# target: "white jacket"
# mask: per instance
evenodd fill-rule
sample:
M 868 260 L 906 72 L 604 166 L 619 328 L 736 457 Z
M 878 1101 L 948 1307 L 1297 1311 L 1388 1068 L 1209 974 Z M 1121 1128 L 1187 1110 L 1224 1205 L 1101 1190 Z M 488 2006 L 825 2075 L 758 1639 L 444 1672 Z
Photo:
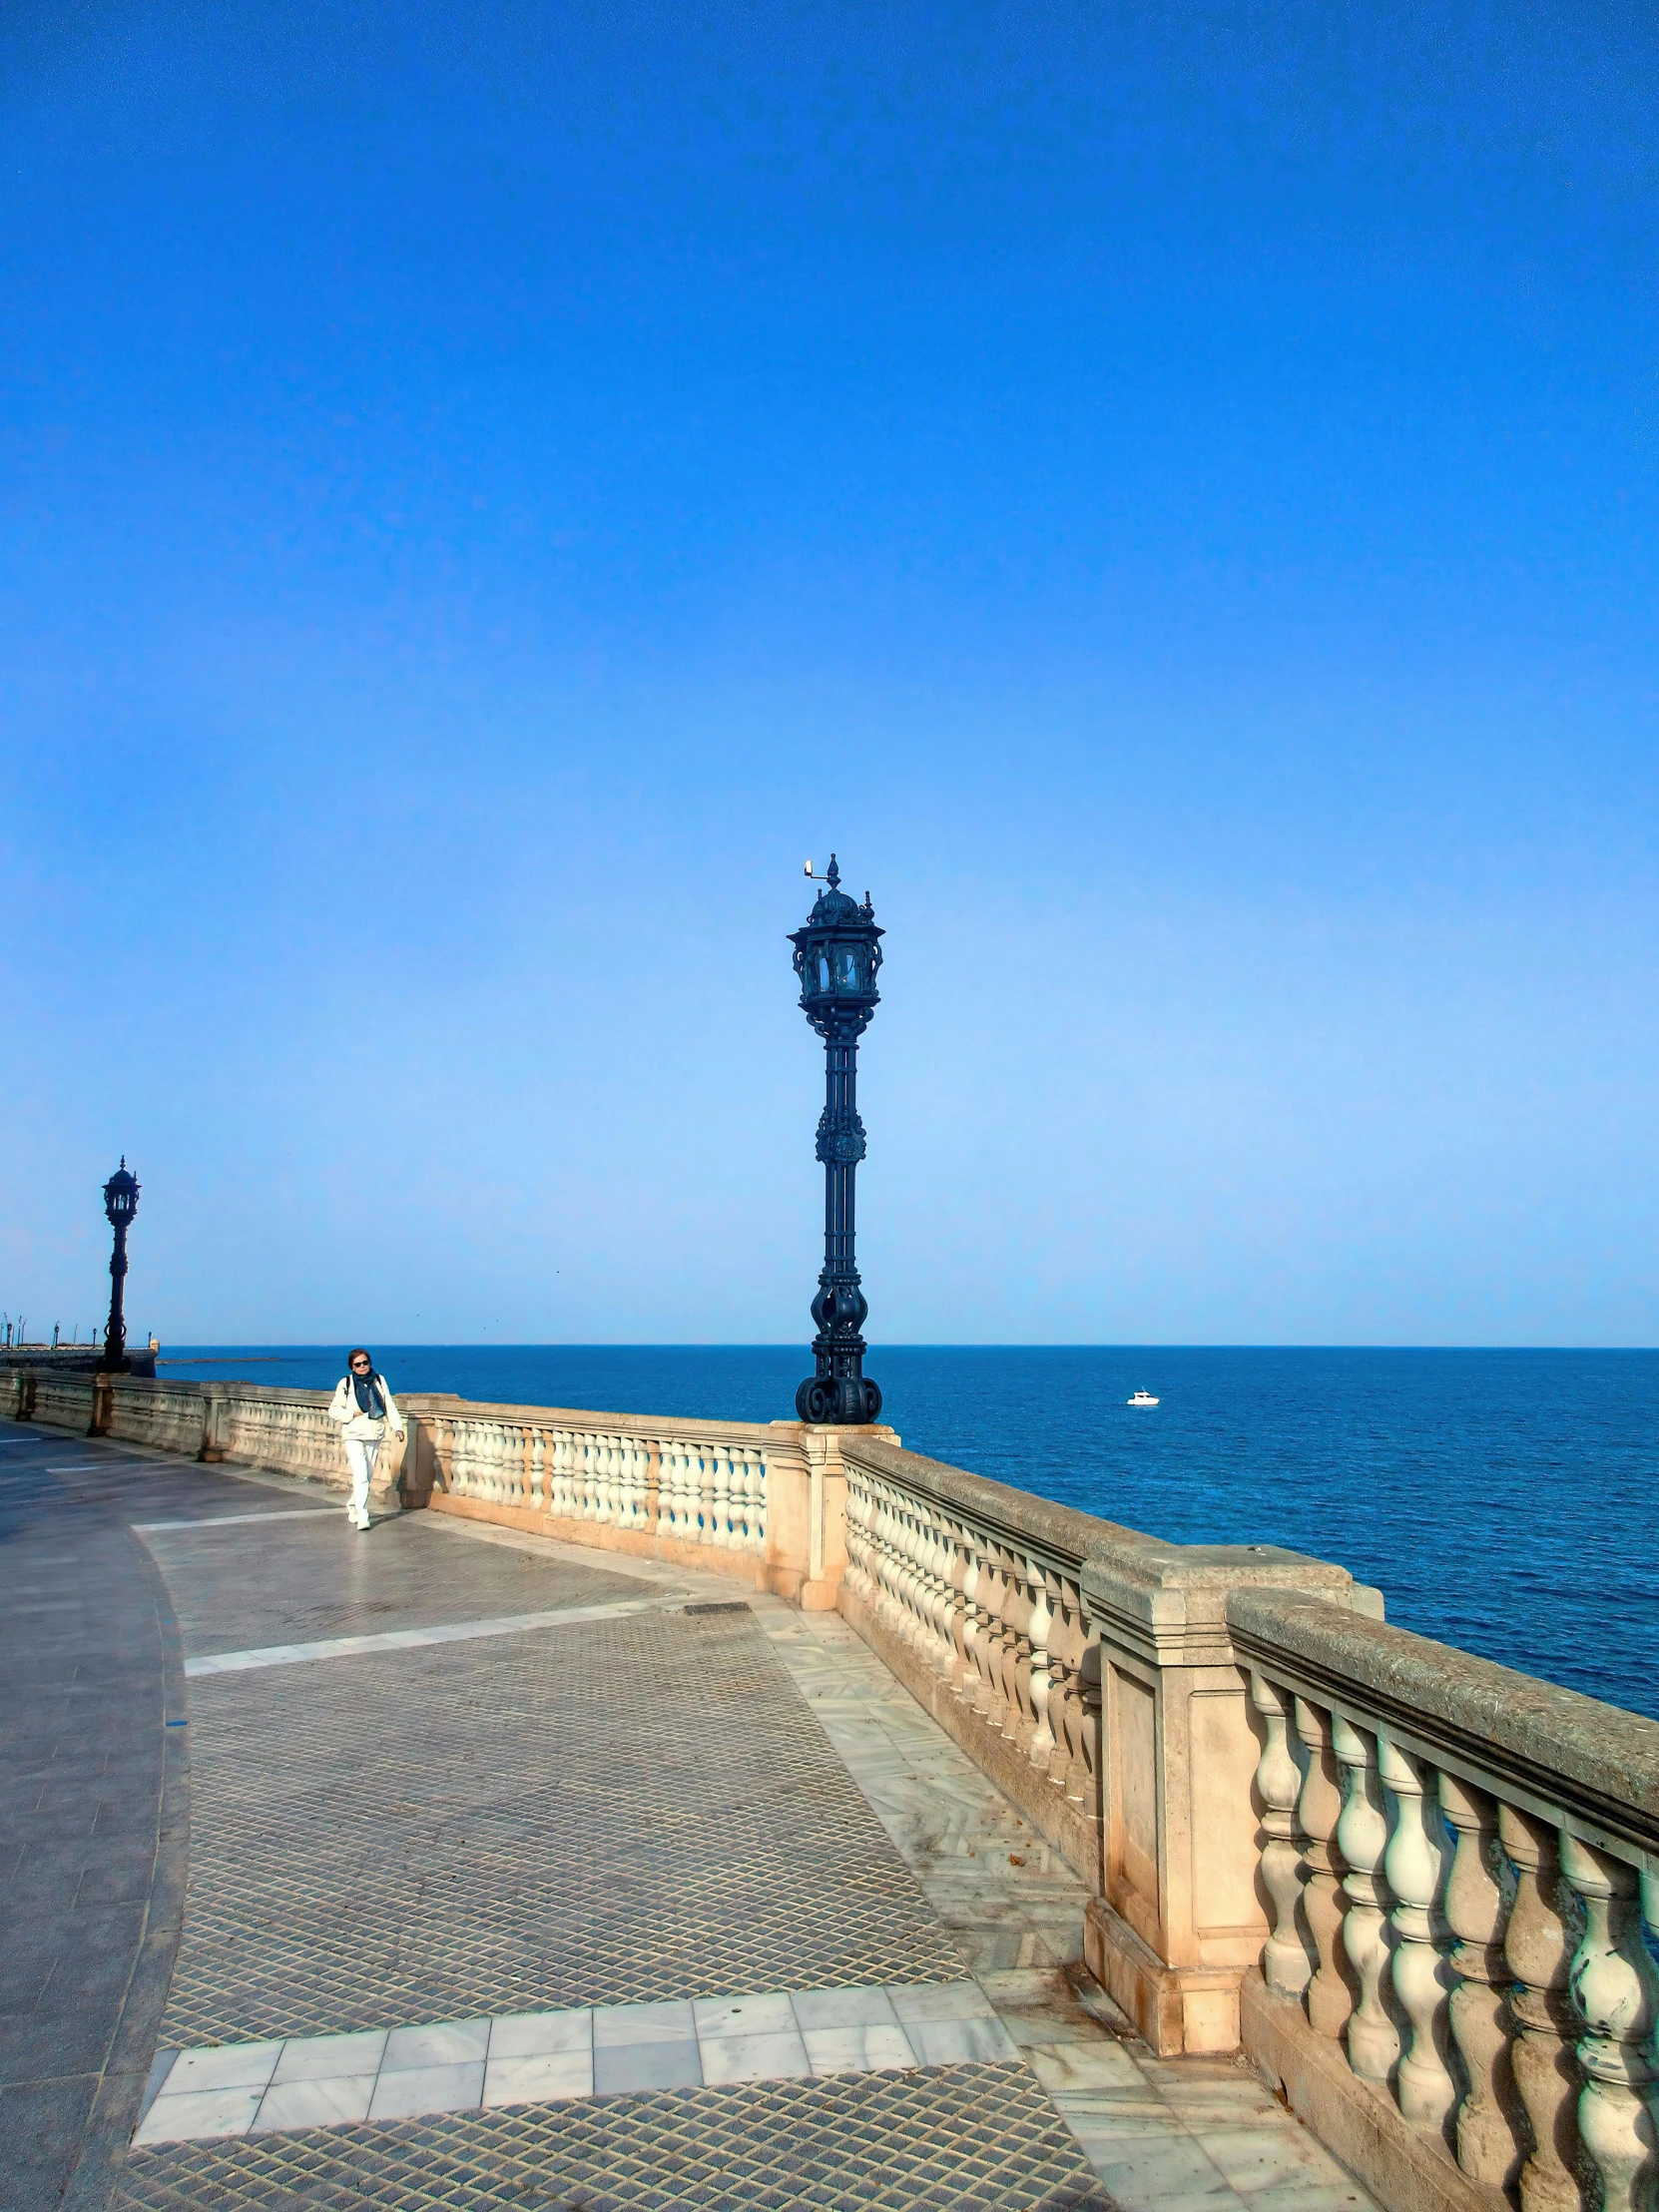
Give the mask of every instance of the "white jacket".
M 327 1410 L 329 1418 L 343 1424 L 343 1436 L 376 1441 L 388 1425 L 399 1437 L 405 1432 L 403 1419 L 384 1378 L 376 1372 L 369 1379 L 377 1385 L 386 1409 L 385 1420 L 363 1412 L 356 1406 L 352 1377 L 348 1374 L 337 1383 L 333 1398 Z

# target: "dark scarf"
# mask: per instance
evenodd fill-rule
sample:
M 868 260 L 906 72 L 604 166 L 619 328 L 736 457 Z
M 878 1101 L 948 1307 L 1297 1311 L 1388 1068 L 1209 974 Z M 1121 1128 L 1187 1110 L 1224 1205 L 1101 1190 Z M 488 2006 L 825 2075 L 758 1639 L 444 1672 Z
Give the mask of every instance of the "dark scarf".
M 385 1412 L 384 1401 L 378 1385 L 378 1377 L 372 1371 L 368 1377 L 360 1377 L 353 1373 L 350 1377 L 357 1405 L 363 1413 L 382 1418 Z

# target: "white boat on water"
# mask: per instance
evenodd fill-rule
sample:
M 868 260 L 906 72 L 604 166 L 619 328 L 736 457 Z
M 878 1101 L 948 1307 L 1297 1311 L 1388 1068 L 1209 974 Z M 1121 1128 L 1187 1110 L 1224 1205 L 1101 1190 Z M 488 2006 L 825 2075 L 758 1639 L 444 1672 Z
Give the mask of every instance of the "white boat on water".
M 1140 1407 L 1157 1406 L 1160 1401 L 1159 1397 L 1142 1389 L 1138 1389 L 1125 1402 L 1130 1406 Z

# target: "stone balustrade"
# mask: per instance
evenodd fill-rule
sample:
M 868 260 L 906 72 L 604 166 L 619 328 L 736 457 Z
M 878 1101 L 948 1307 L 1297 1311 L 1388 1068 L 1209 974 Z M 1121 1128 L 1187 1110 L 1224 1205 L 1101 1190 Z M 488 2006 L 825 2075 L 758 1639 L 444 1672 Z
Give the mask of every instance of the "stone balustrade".
M 1343 1568 L 1273 1547 L 1177 1546 L 917 1455 L 870 1430 L 837 1431 L 846 1484 L 846 1571 L 839 1608 L 932 1714 L 1097 1893 L 1085 1930 L 1088 1965 L 1161 2054 L 1237 2048 L 1241 1984 L 1262 1943 L 1255 1833 L 1230 1810 L 1239 1787 L 1248 1792 L 1259 1749 L 1247 1691 L 1227 1638 L 1227 1593 L 1252 1582 L 1322 1592 L 1337 1606 L 1374 1601 Z
M 682 1419 L 635 1420 L 623 1415 L 556 1411 L 457 1402 L 421 1415 L 421 1454 L 430 1454 L 431 1504 L 578 1540 L 668 1558 L 728 1554 L 730 1568 L 768 1586 L 767 1566 L 776 1561 L 768 1517 L 772 1477 L 780 1459 L 800 1460 L 799 1424 L 708 1423 Z
M 1541 2212 L 1649 2212 L 1659 2201 L 1659 1724 L 1320 1602 L 1247 1588 L 1229 1597 L 1228 1622 L 1263 1734 L 1254 1785 L 1269 1934 L 1243 1999 L 1243 2044 L 1282 2080 L 1294 2106 L 1390 2202 L 1436 2179 L 1445 2200 L 1444 2161 L 1480 2193 Z
M 445 1393 L 404 1393 L 398 1401 L 408 1427 L 404 1445 L 387 1436 L 372 1488 L 377 1510 L 422 1505 L 589 1545 L 712 1567 L 810 1608 L 833 1608 L 842 1571 L 842 1484 L 832 1436 L 792 1422 L 732 1423 L 475 1403 Z M 20 1369 L 0 1378 L 12 1415 L 214 1461 L 227 1459 L 344 1487 L 348 1481 L 338 1426 L 326 1416 L 330 1392 L 231 1382 L 150 1381 L 126 1376 L 68 1376 Z
M 1659 2212 L 1659 1726 L 1387 1626 L 1381 1599 L 1339 1566 L 1269 1546 L 1176 1546 L 903 1450 L 890 1428 L 823 1429 L 482 1404 L 434 1393 L 404 1396 L 409 1441 L 381 1472 L 383 1503 L 423 1506 L 600 1548 L 692 1563 L 843 1616 L 1091 1889 L 1083 1936 L 1087 1964 L 1161 2055 L 1244 2050 L 1391 2212 Z M 17 1372 L 0 1378 L 12 1415 L 210 1459 L 228 1458 L 344 1486 L 345 1467 L 324 1391 Z

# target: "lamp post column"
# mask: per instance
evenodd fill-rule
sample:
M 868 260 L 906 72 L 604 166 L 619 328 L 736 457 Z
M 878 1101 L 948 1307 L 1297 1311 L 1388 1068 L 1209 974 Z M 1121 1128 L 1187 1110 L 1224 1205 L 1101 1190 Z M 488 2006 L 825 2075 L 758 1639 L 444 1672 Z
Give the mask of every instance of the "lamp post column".
M 811 1311 L 818 1329 L 813 1345 L 816 1373 L 797 1389 L 797 1412 L 808 1424 L 866 1424 L 879 1419 L 882 1392 L 860 1368 L 866 1346 L 861 1331 L 868 1312 L 855 1262 L 855 1174 L 867 1145 L 856 1107 L 856 1044 L 879 999 L 873 982 L 882 957 L 868 897 L 861 905 L 839 890 L 838 866 L 832 854 L 826 884 L 805 927 L 793 933 L 796 969 L 802 980 L 801 1005 L 826 1046 L 826 1104 L 819 1124 L 816 1150 L 826 1174 L 825 1260 Z
M 119 1170 L 104 1186 L 105 1211 L 114 1231 L 114 1246 L 110 1267 L 112 1290 L 110 1310 L 106 1327 L 103 1361 L 105 1373 L 125 1373 L 128 1367 L 124 1313 L 124 1285 L 128 1270 L 127 1241 L 128 1231 L 137 1206 L 140 1186 L 126 1166 L 123 1154 Z

